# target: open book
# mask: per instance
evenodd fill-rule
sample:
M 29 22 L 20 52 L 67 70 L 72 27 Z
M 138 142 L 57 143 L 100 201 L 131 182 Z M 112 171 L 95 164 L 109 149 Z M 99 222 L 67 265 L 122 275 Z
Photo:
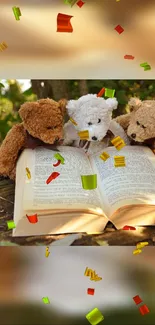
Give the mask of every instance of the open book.
M 155 156 L 149 148 L 138 146 L 126 146 L 118 152 L 115 147 L 109 147 L 103 150 L 100 148 L 98 153 L 89 157 L 84 153 L 82 149 L 62 146 L 58 148 L 61 155 L 65 158 L 65 163 L 55 167 L 52 165 L 57 161 L 54 157 L 55 152 L 41 147 L 34 150 L 29 149 L 25 149 L 18 160 L 16 174 L 15 204 L 14 213 L 14 220 L 16 227 L 13 231 L 13 236 L 23 236 L 80 232 L 95 233 L 103 231 L 108 221 L 110 221 L 119 229 L 126 225 L 135 226 L 155 225 Z M 91 175 L 97 173 L 97 188 L 93 190 L 84 190 L 82 186 L 81 175 Z M 114 157 L 119 155 L 125 156 L 126 167 L 114 167 Z M 47 185 L 46 181 L 52 172 L 60 172 L 60 176 Z M 30 223 L 26 215 L 30 215 L 38 213 L 38 223 Z M 104 161 L 98 156 L 105 150 L 110 156 L 109 160 Z M 28 167 L 31 173 L 31 179 L 29 180 L 26 175 L 26 167 Z

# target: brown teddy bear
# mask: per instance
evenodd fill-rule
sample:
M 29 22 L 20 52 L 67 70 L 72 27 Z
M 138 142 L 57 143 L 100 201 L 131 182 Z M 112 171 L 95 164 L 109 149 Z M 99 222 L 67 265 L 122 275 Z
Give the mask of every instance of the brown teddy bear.
M 16 171 L 16 163 L 20 153 L 25 148 L 29 148 L 33 149 L 38 146 L 42 146 L 50 148 L 56 150 L 56 144 L 60 144 L 63 136 L 63 130 L 64 118 L 67 101 L 63 99 L 58 102 L 48 98 L 46 99 L 41 99 L 35 102 L 27 102 L 22 105 L 19 111 L 19 114 L 22 120 L 22 123 L 14 125 L 10 131 L 9 131 L 0 148 L 0 175 L 8 177 L 14 180 Z
M 131 145 L 135 144 L 140 145 L 140 144 L 149 146 L 153 151 L 155 148 L 155 100 L 146 100 L 142 101 L 138 98 L 134 97 L 130 99 L 128 104 L 130 109 L 130 113 L 119 116 L 115 119 L 124 129 L 131 140 Z

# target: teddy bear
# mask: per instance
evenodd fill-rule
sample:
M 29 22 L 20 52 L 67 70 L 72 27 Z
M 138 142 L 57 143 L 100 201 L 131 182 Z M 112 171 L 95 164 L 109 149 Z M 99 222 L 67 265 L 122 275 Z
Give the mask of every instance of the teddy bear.
M 64 126 L 64 140 L 63 145 L 72 145 L 76 147 L 83 147 L 84 150 L 90 153 L 94 153 L 98 151 L 101 144 L 102 149 L 110 144 L 110 140 L 115 136 L 120 136 L 124 140 L 126 144 L 130 144 L 127 136 L 123 129 L 118 122 L 112 119 L 112 111 L 117 108 L 118 103 L 116 98 L 110 98 L 106 99 L 99 97 L 95 94 L 88 94 L 81 97 L 77 100 L 69 100 L 66 106 L 66 109 L 70 118 L 70 119 Z M 87 130 L 89 133 L 89 138 L 85 141 L 80 141 L 80 137 L 78 136 L 78 132 L 82 131 Z
M 141 101 L 139 98 L 133 97 L 128 102 L 130 113 L 122 115 L 119 116 L 115 118 L 115 121 L 119 123 L 123 128 L 128 136 L 131 140 L 131 145 L 145 145 L 149 147 L 153 150 L 155 149 L 155 100 L 147 100 Z
M 43 146 L 49 149 L 57 150 L 56 145 L 60 144 L 63 137 L 63 133 L 64 117 L 66 109 L 66 105 L 67 101 L 63 99 L 57 102 L 52 99 L 47 98 L 45 99 L 41 99 L 35 102 L 27 102 L 23 104 L 19 110 L 19 114 L 23 122 L 15 125 L 14 125 L 5 138 L 0 148 L 0 175 L 3 176 L 8 177 L 13 180 L 15 179 L 16 169 L 16 163 L 19 156 L 21 152 L 24 148 L 29 148 L 33 149 L 38 146 Z

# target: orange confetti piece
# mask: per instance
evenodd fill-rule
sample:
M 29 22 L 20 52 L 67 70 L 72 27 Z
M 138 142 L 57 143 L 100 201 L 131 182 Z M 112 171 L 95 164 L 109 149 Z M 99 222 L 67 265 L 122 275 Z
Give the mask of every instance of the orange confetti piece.
M 102 96 L 105 92 L 105 88 L 102 88 L 98 94 L 97 93 L 97 97 L 102 97 Z
M 66 32 L 70 33 L 73 32 L 73 28 L 70 22 L 70 20 L 73 16 L 68 15 L 59 13 L 57 16 L 57 32 Z

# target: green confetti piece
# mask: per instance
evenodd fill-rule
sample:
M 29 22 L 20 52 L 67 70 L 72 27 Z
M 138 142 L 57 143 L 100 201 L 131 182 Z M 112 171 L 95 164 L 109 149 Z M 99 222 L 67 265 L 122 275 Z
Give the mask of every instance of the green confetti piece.
M 8 230 L 10 230 L 16 228 L 16 226 L 14 222 L 15 221 L 9 220 L 11 221 L 7 221 Z
M 81 175 L 81 177 L 83 189 L 88 190 L 92 190 L 97 188 L 97 174 L 93 174 L 95 175 Z
M 149 64 L 146 62 L 142 63 L 141 62 L 140 66 L 143 67 L 147 66 Z
M 105 88 L 105 96 L 111 98 L 113 98 L 115 93 L 115 88 L 114 90 L 112 89 Z
M 19 21 L 21 19 L 19 18 L 21 15 L 20 9 L 16 7 L 12 7 L 13 12 L 15 17 L 15 19 Z
M 43 297 L 42 300 L 44 303 L 45 304 L 50 304 L 49 298 L 47 297 Z
M 57 153 L 54 155 L 54 159 L 55 157 L 56 159 L 61 161 L 62 164 L 64 164 L 65 159 L 60 155 L 62 154 Z
M 0 88 L 1 88 L 5 87 L 1 82 L 0 84 Z
M 148 65 L 144 67 L 144 71 L 151 70 L 151 66 L 149 65 Z
M 93 310 L 89 312 L 86 316 L 86 318 L 89 322 L 91 325 L 96 325 L 101 322 L 104 318 L 104 317 L 98 308 L 94 308 Z
M 64 0 L 65 5 L 66 4 L 70 4 L 71 6 L 71 7 L 78 1 L 76 0 Z

